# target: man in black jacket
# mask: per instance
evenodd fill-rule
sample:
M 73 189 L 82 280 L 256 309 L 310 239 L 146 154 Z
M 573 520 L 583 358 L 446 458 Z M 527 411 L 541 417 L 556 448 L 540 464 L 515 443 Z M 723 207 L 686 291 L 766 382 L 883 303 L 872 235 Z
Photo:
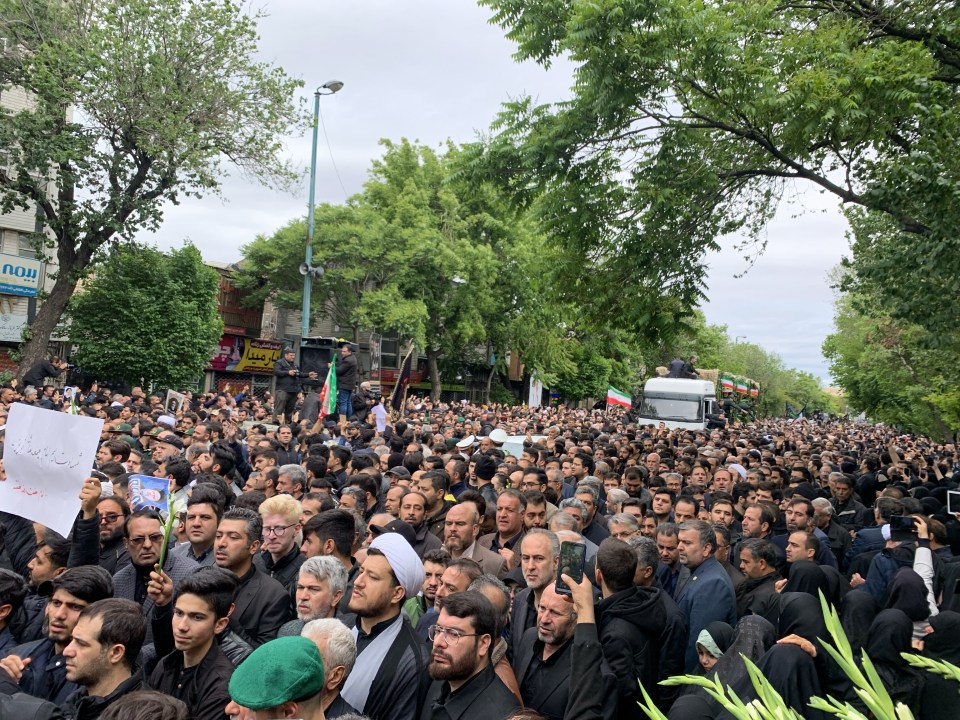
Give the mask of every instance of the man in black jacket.
M 432 645 L 428 671 L 432 681 L 420 720 L 504 720 L 520 707 L 516 698 L 494 672 L 491 657 L 497 626 L 496 614 L 490 601 L 480 592 L 467 590 L 447 597 L 436 624 L 429 629 Z
M 747 615 L 759 615 L 774 623 L 779 616 L 779 595 L 774 584 L 781 579 L 776 567 L 776 554 L 774 546 L 766 540 L 755 538 L 748 538 L 741 543 L 740 568 L 746 579 L 736 590 L 737 598 L 737 617 L 741 618 Z
M 171 604 L 161 605 L 157 599 L 153 622 L 155 643 L 158 655 L 170 652 L 161 659 L 147 681 L 149 687 L 177 698 L 187 704 L 192 720 L 226 720 L 225 709 L 230 700 L 228 685 L 234 666 L 221 650 L 215 636 L 227 628 L 238 583 L 234 574 L 217 567 L 203 567 L 183 580 L 178 587 L 178 595 L 170 613 Z M 151 580 L 151 594 L 156 597 L 172 592 L 172 585 L 154 574 Z
M 274 375 L 276 379 L 276 392 L 273 410 L 273 421 L 277 423 L 290 423 L 294 412 L 301 387 L 299 370 L 294 362 L 296 354 L 294 348 L 287 348 L 280 359 L 274 365 Z
M 258 569 L 277 581 L 289 592 L 292 599 L 299 568 L 306 558 L 296 543 L 296 538 L 301 529 L 302 505 L 291 496 L 280 494 L 267 499 L 259 507 L 263 530 L 262 551 L 255 556 L 254 563 Z M 291 600 L 291 612 L 294 605 Z
M 276 637 L 280 628 L 290 617 L 290 599 L 286 590 L 279 582 L 257 568 L 252 560 L 259 550 L 262 527 L 261 517 L 250 509 L 235 507 L 226 511 L 218 527 L 214 545 L 216 565 L 229 570 L 236 575 L 240 582 L 235 601 L 235 607 L 230 619 L 231 628 L 255 648 Z
M 601 543 L 596 558 L 596 578 L 601 588 L 603 598 L 598 606 L 598 630 L 604 656 L 618 679 L 618 694 L 617 717 L 623 720 L 635 717 L 637 713 L 637 700 L 641 699 L 638 682 L 654 694 L 657 689 L 659 658 L 659 636 L 665 622 L 665 612 L 654 593 L 645 588 L 634 586 L 634 580 L 637 563 L 637 554 L 627 543 L 609 537 Z
M 67 680 L 82 686 L 69 696 L 63 706 L 66 716 L 75 720 L 96 720 L 115 701 L 127 693 L 141 689 L 143 683 L 141 675 L 136 666 L 136 661 L 146 635 L 146 621 L 139 606 L 131 601 L 111 598 L 92 603 L 83 610 L 73 631 L 71 641 L 64 650 Z
M 337 385 L 337 402 L 341 417 L 348 417 L 353 413 L 352 396 L 358 380 L 358 362 L 348 341 L 340 344 L 340 356 L 335 365 Z
M 43 380 L 48 377 L 52 378 L 56 378 L 70 367 L 58 357 L 53 357 L 51 361 L 41 360 L 34 364 L 25 374 L 23 378 L 23 387 L 32 386 L 39 389 L 43 386 Z
M 84 566 L 70 569 L 41 586 L 40 593 L 51 596 L 45 608 L 46 637 L 14 648 L 9 655 L 0 661 L 0 677 L 3 681 L 0 691 L 9 694 L 20 691 L 60 705 L 80 686 L 67 679 L 64 652 L 71 640 L 71 636 L 81 613 L 88 605 L 111 596 L 113 591 L 111 580 L 106 571 L 97 566 Z
M 577 619 L 573 604 L 550 585 L 545 588 L 539 604 L 536 626 L 525 631 L 519 647 L 514 649 L 514 669 L 525 707 L 537 711 L 549 720 L 562 720 L 570 715 L 571 690 L 580 680 L 572 676 L 572 655 Z M 604 698 L 604 718 L 613 718 L 617 702 L 616 678 L 604 661 L 601 668 L 603 682 L 592 690 Z

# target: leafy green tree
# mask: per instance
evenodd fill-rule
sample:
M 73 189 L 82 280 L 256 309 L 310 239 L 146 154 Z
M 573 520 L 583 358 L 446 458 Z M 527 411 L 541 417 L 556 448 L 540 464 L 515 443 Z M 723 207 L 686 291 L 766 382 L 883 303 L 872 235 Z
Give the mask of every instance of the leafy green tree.
M 229 165 L 268 184 L 284 183 L 294 176 L 280 156 L 282 136 L 293 130 L 302 119 L 292 99 L 298 84 L 281 70 L 253 59 L 257 51 L 256 16 L 247 15 L 234 0 L 72 0 L 0 0 L 0 36 L 6 49 L 0 56 L 0 89 L 17 86 L 32 94 L 35 106 L 19 112 L 0 110 L 0 213 L 37 204 L 44 233 L 37 238 L 56 254 L 59 266 L 52 289 L 40 307 L 22 350 L 21 370 L 29 367 L 45 352 L 48 341 L 79 282 L 105 249 L 131 239 L 137 231 L 159 227 L 165 204 L 217 191 Z
M 123 380 L 133 384 L 154 384 L 171 387 L 193 382 L 200 376 L 212 357 L 223 332 L 223 323 L 218 310 L 219 273 L 204 264 L 199 252 L 191 243 L 167 254 L 153 248 L 126 246 L 117 248 L 101 265 L 69 304 L 70 338 L 77 344 L 76 361 L 85 370 L 104 377 Z
M 946 298 L 960 295 L 960 261 L 956 229 L 960 226 L 958 138 L 960 134 L 960 5 L 939 0 L 904 3 L 854 2 L 830 0 L 702 3 L 698 0 L 480 0 L 518 46 L 516 59 L 547 65 L 561 57 L 577 65 L 571 97 L 554 105 L 538 105 L 529 97 L 508 103 L 494 127 L 498 134 L 473 150 L 477 175 L 507 184 L 522 204 L 538 205 L 546 230 L 583 270 L 581 284 L 592 286 L 595 313 L 615 315 L 653 339 L 676 328 L 705 295 L 706 253 L 718 247 L 718 238 L 740 231 L 761 251 L 766 244 L 764 228 L 796 181 L 809 183 L 855 211 L 856 255 L 867 260 L 857 271 L 875 287 L 890 291 L 890 312 L 934 331 L 954 326 L 955 316 Z M 887 225 L 886 232 L 872 232 L 876 224 Z
M 325 270 L 313 284 L 312 311 L 330 313 L 341 327 L 351 327 L 355 338 L 361 329 L 395 332 L 422 348 L 427 358 L 434 396 L 439 396 L 442 368 L 452 374 L 467 364 L 485 365 L 492 354 L 498 359 L 496 371 L 503 371 L 507 351 L 519 352 L 524 363 L 545 376 L 571 368 L 559 309 L 551 301 L 550 261 L 554 257 L 525 215 L 517 211 L 490 185 L 477 185 L 456 174 L 461 152 L 450 145 L 441 152 L 403 140 L 397 143 L 384 139 L 385 155 L 373 163 L 364 191 L 341 206 L 324 205 L 317 208 L 313 260 Z M 236 283 L 251 293 L 250 302 L 259 303 L 268 297 L 290 309 L 302 307 L 302 278 L 298 273 L 306 237 L 304 221 L 297 219 L 271 236 L 260 236 L 243 248 L 244 259 Z
M 957 390 L 956 376 L 957 356 L 950 348 L 938 348 L 931 342 L 930 333 L 918 326 L 905 324 L 884 313 L 871 299 L 853 294 L 844 294 L 838 298 L 834 332 L 824 342 L 823 353 L 831 361 L 831 372 L 845 392 L 849 404 L 856 412 L 865 412 L 872 418 L 910 430 L 947 438 L 960 430 L 960 394 Z

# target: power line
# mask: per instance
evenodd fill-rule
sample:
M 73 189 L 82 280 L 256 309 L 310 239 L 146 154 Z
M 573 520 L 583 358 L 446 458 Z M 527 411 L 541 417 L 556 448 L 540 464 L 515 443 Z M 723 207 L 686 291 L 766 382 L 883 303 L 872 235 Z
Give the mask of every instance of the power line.
M 333 154 L 332 149 L 322 113 L 322 109 L 319 109 L 319 115 L 320 121 L 328 151 L 335 173 L 345 198 L 346 201 L 349 197 L 342 179 Z

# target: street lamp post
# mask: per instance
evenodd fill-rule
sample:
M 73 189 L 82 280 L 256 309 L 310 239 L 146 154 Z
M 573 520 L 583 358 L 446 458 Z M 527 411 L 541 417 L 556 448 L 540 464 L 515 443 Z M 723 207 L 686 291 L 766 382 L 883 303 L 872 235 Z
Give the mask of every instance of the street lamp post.
M 303 299 L 301 325 L 301 341 L 308 336 L 310 328 L 310 313 L 312 282 L 313 276 L 322 274 L 323 268 L 312 266 L 313 254 L 313 243 L 315 219 L 315 189 L 319 116 L 319 105 L 321 95 L 331 95 L 342 89 L 344 83 L 337 80 L 331 80 L 315 90 L 315 97 L 313 117 L 312 147 L 308 207 L 308 218 L 307 237 L 304 264 L 299 268 L 304 277 Z

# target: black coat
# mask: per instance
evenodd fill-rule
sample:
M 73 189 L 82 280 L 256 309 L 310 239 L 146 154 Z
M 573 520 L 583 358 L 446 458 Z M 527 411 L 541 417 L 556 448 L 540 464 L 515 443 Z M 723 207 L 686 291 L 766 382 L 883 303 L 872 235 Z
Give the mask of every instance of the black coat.
M 20 691 L 41 699 L 60 705 L 80 686 L 75 683 L 69 682 L 66 678 L 65 660 L 62 655 L 56 654 L 54 643 L 50 640 L 46 638 L 21 645 L 13 649 L 10 653 L 24 659 L 30 658 L 31 661 L 24 670 L 19 683 L 15 683 L 5 671 L 0 670 L 0 693 L 14 694 L 18 685 Z
M 278 561 L 274 562 L 272 556 L 266 551 L 259 552 L 254 558 L 254 565 L 261 571 L 281 584 L 287 590 L 294 586 L 297 580 L 300 567 L 306 559 L 295 543 L 290 551 Z
M 535 710 L 550 720 L 563 720 L 567 718 L 580 718 L 579 704 L 588 701 L 590 695 L 599 695 L 603 700 L 603 718 L 613 718 L 616 712 L 617 698 L 617 680 L 605 661 L 600 663 L 600 683 L 591 683 L 587 696 L 576 691 L 581 682 L 573 673 L 573 664 L 581 643 L 596 642 L 596 626 L 577 624 L 573 637 L 564 647 L 554 653 L 539 672 L 540 680 L 535 692 L 530 691 L 530 675 L 537 671 L 534 666 L 542 656 L 544 645 L 538 638 L 536 627 L 529 629 L 524 635 L 519 648 L 515 649 L 514 670 L 526 708 Z
M 293 363 L 288 362 L 285 358 L 281 357 L 274 365 L 274 375 L 276 378 L 276 390 L 291 393 L 298 393 L 301 388 L 300 379 L 298 374 L 292 375 L 288 374 L 290 370 L 298 370 L 297 366 Z
M 338 391 L 348 391 L 352 392 L 356 387 L 358 378 L 358 363 L 356 355 L 351 353 L 350 355 L 337 357 L 335 366 Z
M 251 567 L 251 571 L 242 581 L 237 593 L 234 610 L 231 616 L 230 626 L 255 649 L 267 641 L 276 638 L 280 627 L 291 618 L 289 593 L 280 583 L 255 567 Z
M 213 642 L 210 649 L 198 666 L 190 681 L 178 689 L 178 680 L 183 668 L 183 652 L 176 651 L 162 658 L 150 676 L 148 683 L 149 687 L 177 698 L 184 702 L 189 709 L 191 720 L 228 720 L 224 710 L 231 700 L 228 690 L 228 684 L 235 667 L 222 652 L 217 642 Z
M 495 673 L 490 663 L 454 693 L 449 692 L 449 684 L 445 681 L 434 681 L 430 687 L 419 720 L 504 720 L 520 708 L 516 698 Z
M 776 626 L 779 615 L 779 597 L 775 588 L 775 582 L 781 578 L 775 571 L 761 578 L 748 578 L 737 589 L 737 617 L 741 618 L 750 615 L 760 615 Z
M 659 637 L 666 620 L 666 613 L 655 589 L 639 587 L 632 587 L 603 599 L 598 605 L 598 631 L 604 657 L 617 677 L 619 698 L 617 716 L 623 720 L 634 718 L 637 713 L 637 700 L 641 699 L 638 680 L 651 692 L 655 694 L 658 688 L 659 652 Z
M 101 714 L 114 702 L 128 693 L 142 690 L 143 680 L 139 672 L 135 672 L 132 676 L 122 683 L 109 695 L 104 697 L 98 696 L 90 696 L 85 686 L 69 696 L 62 707 L 64 713 L 69 720 L 98 720 Z

